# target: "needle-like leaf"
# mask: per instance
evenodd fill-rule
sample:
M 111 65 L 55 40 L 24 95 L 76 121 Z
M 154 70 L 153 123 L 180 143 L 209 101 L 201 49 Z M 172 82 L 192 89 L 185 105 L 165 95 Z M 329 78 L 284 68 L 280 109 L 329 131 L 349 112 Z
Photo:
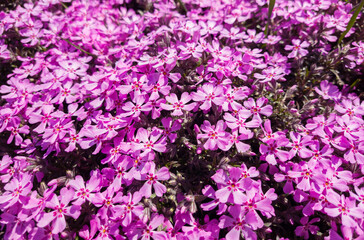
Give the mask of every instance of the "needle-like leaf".
M 359 5 L 358 5 L 349 22 L 346 28 L 346 29 L 341 35 L 338 41 L 338 45 L 339 44 L 341 43 L 343 39 L 353 26 L 356 20 L 356 19 L 364 5 L 364 0 L 362 0 Z
M 265 33 L 265 36 L 269 35 L 268 34 L 268 28 L 269 24 L 271 21 L 271 17 L 273 9 L 275 4 L 275 0 L 269 0 L 268 13 L 268 17 L 267 22 L 264 33 Z

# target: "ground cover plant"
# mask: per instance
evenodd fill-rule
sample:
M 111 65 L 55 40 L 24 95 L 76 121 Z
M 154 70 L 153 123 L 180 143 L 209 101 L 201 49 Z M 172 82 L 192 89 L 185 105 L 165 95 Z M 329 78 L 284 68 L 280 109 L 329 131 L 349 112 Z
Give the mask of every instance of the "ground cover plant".
M 364 18 L 360 12 L 364 1 L 314 0 L 287 1 L 245 0 L 107 0 L 20 0 L 0 3 L 0 160 L 0 222 L 2 239 L 220 239 L 364 239 L 364 103 L 362 99 L 364 48 Z

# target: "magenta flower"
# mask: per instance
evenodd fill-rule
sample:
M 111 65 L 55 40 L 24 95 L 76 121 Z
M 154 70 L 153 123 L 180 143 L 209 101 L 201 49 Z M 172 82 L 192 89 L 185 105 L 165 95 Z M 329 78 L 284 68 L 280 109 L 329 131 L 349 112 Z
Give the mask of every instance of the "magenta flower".
M 302 42 L 298 39 L 293 39 L 292 41 L 293 45 L 287 45 L 285 46 L 285 50 L 289 50 L 288 51 L 292 50 L 292 51 L 288 56 L 288 58 L 293 58 L 306 56 L 308 53 L 308 52 L 305 48 L 309 47 L 310 45 L 308 42 L 304 41 Z
M 73 200 L 77 200 L 72 203 L 75 205 L 82 205 L 86 200 L 90 202 L 92 202 L 92 200 L 95 195 L 96 194 L 92 192 L 96 192 L 99 187 L 100 183 L 100 176 L 94 175 L 92 175 L 89 181 L 88 181 L 85 186 L 85 183 L 82 177 L 78 175 L 79 176 L 76 176 L 74 180 L 69 181 L 69 186 L 70 186 L 76 191 Z
M 249 110 L 250 110 L 250 115 L 253 115 L 253 119 L 257 119 L 260 123 L 262 123 L 261 114 L 266 116 L 269 117 L 272 113 L 272 111 L 273 109 L 271 105 L 262 106 L 268 103 L 268 99 L 261 97 L 255 102 L 253 98 L 249 98 L 248 100 L 244 102 L 244 106 Z
M 211 84 L 207 83 L 197 90 L 197 92 L 192 92 L 191 95 L 192 99 L 197 102 L 202 102 L 201 106 L 200 104 L 200 109 L 205 110 L 209 110 L 211 107 L 213 102 L 216 106 L 220 106 L 224 103 L 223 88 L 220 86 L 214 86 Z
M 264 137 L 259 139 L 265 143 L 269 141 L 271 139 L 277 140 L 283 138 L 281 139 L 286 139 L 285 134 L 283 131 L 273 132 L 271 126 L 271 121 L 268 119 L 266 119 L 261 127 L 262 131 L 263 129 Z
M 190 58 L 191 55 L 195 58 L 199 59 L 201 57 L 204 50 L 197 42 L 197 44 L 194 42 L 187 42 L 185 46 L 183 44 L 177 47 L 181 49 L 181 57 L 182 59 L 186 59 Z
M 156 228 L 164 223 L 164 217 L 163 215 L 153 214 L 148 225 L 147 221 L 141 222 L 140 223 L 135 225 L 133 230 L 128 233 L 129 240 L 130 239 L 136 239 L 149 240 L 151 239 L 156 240 L 160 240 L 167 239 L 167 235 L 166 232 L 156 230 Z
M 304 237 L 304 239 L 309 239 L 309 232 L 314 235 L 319 231 L 319 227 L 311 224 L 321 221 L 320 220 L 319 218 L 313 218 L 312 220 L 308 221 L 309 219 L 308 217 L 304 217 L 300 219 L 300 223 L 304 226 L 298 226 L 295 230 L 295 234 L 298 236 Z
M 229 171 L 229 175 L 224 171 L 220 169 L 214 174 L 211 178 L 217 183 L 219 190 L 217 190 L 215 194 L 217 199 L 222 203 L 227 203 L 227 202 L 241 205 L 241 204 L 247 200 L 247 198 L 244 192 L 252 187 L 252 180 L 243 176 L 243 170 L 240 168 L 231 168 L 227 171 Z
M 231 217 L 224 215 L 220 218 L 219 226 L 221 229 L 226 228 L 230 228 L 230 231 L 226 234 L 225 239 L 228 240 L 237 240 L 241 238 L 241 234 L 245 239 L 257 239 L 256 233 L 255 233 L 250 225 L 250 222 L 254 222 L 255 220 L 253 216 L 249 216 L 245 215 L 245 211 L 242 207 L 238 205 L 234 205 L 234 206 L 229 207 L 229 213 L 230 213 L 232 217 Z
M 315 86 L 315 91 L 325 99 L 328 99 L 335 100 L 340 98 L 340 93 L 338 87 L 330 83 L 329 81 L 325 80 L 320 83 L 320 88 L 316 87 Z
M 243 140 L 251 139 L 254 135 L 253 131 L 247 130 L 242 134 L 240 134 L 239 135 L 238 130 L 233 130 L 231 134 L 230 135 L 228 146 L 227 148 L 230 149 L 234 144 L 237 150 L 237 151 L 242 153 L 244 152 L 248 152 L 250 148 L 250 145 L 242 142 L 240 141 Z
M 225 132 L 226 126 L 225 121 L 221 120 L 217 122 L 216 126 L 209 124 L 211 123 L 205 120 L 203 125 L 201 126 L 201 130 L 206 133 L 197 134 L 197 139 L 207 139 L 207 140 L 204 144 L 204 148 L 207 149 L 212 150 L 216 150 L 219 148 L 224 151 L 227 151 L 228 149 L 229 133 Z
M 15 145 L 20 145 L 23 141 L 23 139 L 20 134 L 28 134 L 29 132 L 29 127 L 28 125 L 22 126 L 20 128 L 20 119 L 18 118 L 13 118 L 9 125 L 6 129 L 7 130 L 11 132 L 9 137 L 7 141 L 7 144 L 10 144 L 15 138 Z
M 290 132 L 290 137 L 292 141 L 288 146 L 289 147 L 293 148 L 290 150 L 291 158 L 295 156 L 298 152 L 298 155 L 302 158 L 308 158 L 312 156 L 313 154 L 313 152 L 308 149 L 307 148 L 308 145 L 311 144 L 312 138 L 308 136 L 303 136 L 303 137 L 297 133 L 293 132 Z
M 174 143 L 177 137 L 177 133 L 174 132 L 178 131 L 181 127 L 181 122 L 177 120 L 175 121 L 172 120 L 172 118 L 163 118 L 161 121 L 164 128 L 164 130 L 163 134 L 167 137 L 169 138 L 171 143 Z
M 131 117 L 135 118 L 139 117 L 140 113 L 142 112 L 146 112 L 146 115 L 152 108 L 152 107 L 148 101 L 146 103 L 146 99 L 144 96 L 140 95 L 135 97 L 133 102 L 126 102 L 125 104 L 122 108 L 125 112 L 125 113 L 121 115 L 124 117 Z
M 138 192 L 136 192 L 133 194 L 132 195 L 129 191 L 128 195 L 123 197 L 123 200 L 125 204 L 123 212 L 124 211 L 122 223 L 123 226 L 130 226 L 128 225 L 132 222 L 133 216 L 140 217 L 142 216 L 144 208 L 143 206 L 139 204 L 140 201 L 143 196 Z
M 214 21 L 210 21 L 204 22 L 206 21 L 201 21 L 199 22 L 201 26 L 200 32 L 201 36 L 210 35 L 208 34 L 217 35 L 223 28 L 223 26 Z
M 224 94 L 225 100 L 222 105 L 224 111 L 238 111 L 240 110 L 242 106 L 238 101 L 244 99 L 250 94 L 250 90 L 246 88 L 234 88 L 229 85 L 228 84 L 226 88 Z
M 314 176 L 313 168 L 314 168 L 313 164 L 312 162 L 306 163 L 308 162 L 301 162 L 300 164 L 296 164 L 294 169 L 289 171 L 288 172 L 288 176 L 292 178 L 297 179 L 297 188 L 302 190 L 304 191 L 308 191 L 311 189 L 311 185 L 313 181 L 312 177 Z
M 73 80 L 79 77 L 80 76 L 85 76 L 87 67 L 86 67 L 79 62 L 74 60 L 70 60 L 68 61 L 63 61 L 59 62 L 59 65 L 63 68 L 63 72 L 69 79 Z
M 217 214 L 219 215 L 223 214 L 226 210 L 227 209 L 227 205 L 223 203 L 222 204 L 216 196 L 216 192 L 210 185 L 206 185 L 202 191 L 203 195 L 209 198 L 212 198 L 213 200 L 213 201 L 201 204 L 201 208 L 205 211 L 210 211 L 218 206 L 218 209 Z
M 354 219 L 361 219 L 364 217 L 364 213 L 362 208 L 356 206 L 356 199 L 351 197 L 347 197 L 347 199 L 344 195 L 338 196 L 340 195 L 332 193 L 327 196 L 328 200 L 332 205 L 324 209 L 327 214 L 332 217 L 334 217 L 341 216 L 342 224 L 345 226 L 350 227 L 354 227 L 358 226 L 358 222 Z
M 183 110 L 188 111 L 192 111 L 197 104 L 198 103 L 194 103 L 186 104 L 193 99 L 191 97 L 187 92 L 183 92 L 181 98 L 181 100 L 178 100 L 177 95 L 173 93 L 169 96 L 166 97 L 167 102 L 171 103 L 169 104 L 161 103 L 160 107 L 161 106 L 164 110 L 174 111 L 170 114 L 173 116 L 179 116 L 183 115 L 182 109 Z
M 280 147 L 284 147 L 288 146 L 289 142 L 287 138 L 283 137 L 276 140 L 272 139 L 266 140 L 265 144 L 261 144 L 259 150 L 262 155 L 261 155 L 260 159 L 266 161 L 270 164 L 275 165 L 277 164 L 277 160 L 284 162 L 291 159 L 291 154 L 287 151 L 279 149 Z
M 260 211 L 262 215 L 270 217 L 275 215 L 273 206 L 271 204 L 272 202 L 270 198 L 264 197 L 264 195 L 259 193 L 260 188 L 259 190 L 255 187 L 253 187 L 246 191 L 246 195 L 247 199 L 242 205 L 242 206 L 246 212 L 246 217 L 252 220 L 252 221 L 248 223 L 251 225 L 253 229 L 257 229 L 263 227 L 264 223 L 260 216 L 258 215 L 257 211 Z
M 133 143 L 132 146 L 132 150 L 135 151 L 139 150 L 143 150 L 142 156 L 143 155 L 144 156 L 149 153 L 153 150 L 158 152 L 162 152 L 166 151 L 166 137 L 162 137 L 163 131 L 160 130 L 155 128 L 152 132 L 149 131 L 143 128 L 139 128 L 137 132 L 136 137 L 137 142 Z
M 157 171 L 155 169 L 156 165 L 153 163 L 149 165 L 149 168 L 147 173 L 139 177 L 141 178 L 135 178 L 142 181 L 146 181 L 139 191 L 144 197 L 148 198 L 151 196 L 152 188 L 153 186 L 156 196 L 160 197 L 165 193 L 167 189 L 166 188 L 163 184 L 158 181 L 161 180 L 167 180 L 170 178 L 170 174 L 168 168 L 164 167 L 163 167 Z
M 233 130 L 238 129 L 239 131 L 239 133 L 243 133 L 247 131 L 247 128 L 257 128 L 261 125 L 260 124 L 259 120 L 255 119 L 250 120 L 252 121 L 247 121 L 250 115 L 250 113 L 246 114 L 247 113 L 243 110 L 241 110 L 235 116 L 229 113 L 224 114 L 224 118 L 228 127 Z
M 123 214 L 123 205 L 119 205 L 118 203 L 122 203 L 123 201 L 123 196 L 122 192 L 116 192 L 113 187 L 114 186 L 110 186 L 103 192 L 97 192 L 94 197 L 93 196 L 92 202 L 95 206 L 100 208 L 97 215 L 102 219 L 105 220 L 112 218 L 111 219 L 119 217 Z
M 18 178 L 14 178 L 8 183 L 4 186 L 4 190 L 6 190 L 6 191 L 0 195 L 0 203 L 1 209 L 6 209 L 14 205 L 19 202 L 21 202 L 25 203 L 27 199 L 27 195 L 29 194 L 31 190 L 33 185 L 32 182 L 32 176 L 26 173 L 24 173 Z
M 61 232 L 65 229 L 67 224 L 66 221 L 65 216 L 69 216 L 75 219 L 79 218 L 81 207 L 76 205 L 68 206 L 70 202 L 74 195 L 74 191 L 71 189 L 69 190 L 64 187 L 61 191 L 61 195 L 59 200 L 55 194 L 50 200 L 46 202 L 46 207 L 54 210 L 54 211 L 42 213 L 40 220 L 38 222 L 38 227 L 45 227 L 52 222 L 52 228 L 53 226 L 52 233 L 57 234 Z

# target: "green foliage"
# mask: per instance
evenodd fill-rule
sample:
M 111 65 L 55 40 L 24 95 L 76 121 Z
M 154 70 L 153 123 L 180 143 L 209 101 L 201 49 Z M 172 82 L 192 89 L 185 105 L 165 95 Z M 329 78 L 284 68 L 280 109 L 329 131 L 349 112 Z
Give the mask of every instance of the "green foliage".
M 271 18 L 272 12 L 274 8 L 275 2 L 275 0 L 269 0 L 268 13 L 268 17 L 266 26 L 264 32 L 265 36 L 269 35 L 268 34 L 268 28 L 270 21 L 271 23 Z
M 360 12 L 364 5 L 364 0 L 362 0 L 355 10 L 355 11 L 352 16 L 349 22 L 348 23 L 348 24 L 345 31 L 342 33 L 338 41 L 338 44 L 340 44 L 345 36 L 350 30 L 353 26 L 356 21 L 357 18 Z

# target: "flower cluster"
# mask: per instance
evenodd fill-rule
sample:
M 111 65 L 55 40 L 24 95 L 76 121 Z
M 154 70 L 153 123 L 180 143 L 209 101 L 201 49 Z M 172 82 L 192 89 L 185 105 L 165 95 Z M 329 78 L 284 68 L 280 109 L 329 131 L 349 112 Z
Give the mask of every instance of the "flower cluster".
M 178 1 L 164 0 L 135 1 L 131 0 L 35 0 L 9 4 L 0 4 L 0 104 L 0 234 L 6 239 L 191 239 L 290 239 L 294 238 L 357 239 L 364 235 L 364 103 L 358 95 L 358 83 L 363 76 L 364 44 L 360 31 L 364 26 L 362 15 L 338 46 L 337 41 L 346 28 L 353 13 L 353 4 L 337 0 L 276 1 L 272 14 L 268 14 L 268 1 L 234 0 L 229 1 L 189 0 Z

